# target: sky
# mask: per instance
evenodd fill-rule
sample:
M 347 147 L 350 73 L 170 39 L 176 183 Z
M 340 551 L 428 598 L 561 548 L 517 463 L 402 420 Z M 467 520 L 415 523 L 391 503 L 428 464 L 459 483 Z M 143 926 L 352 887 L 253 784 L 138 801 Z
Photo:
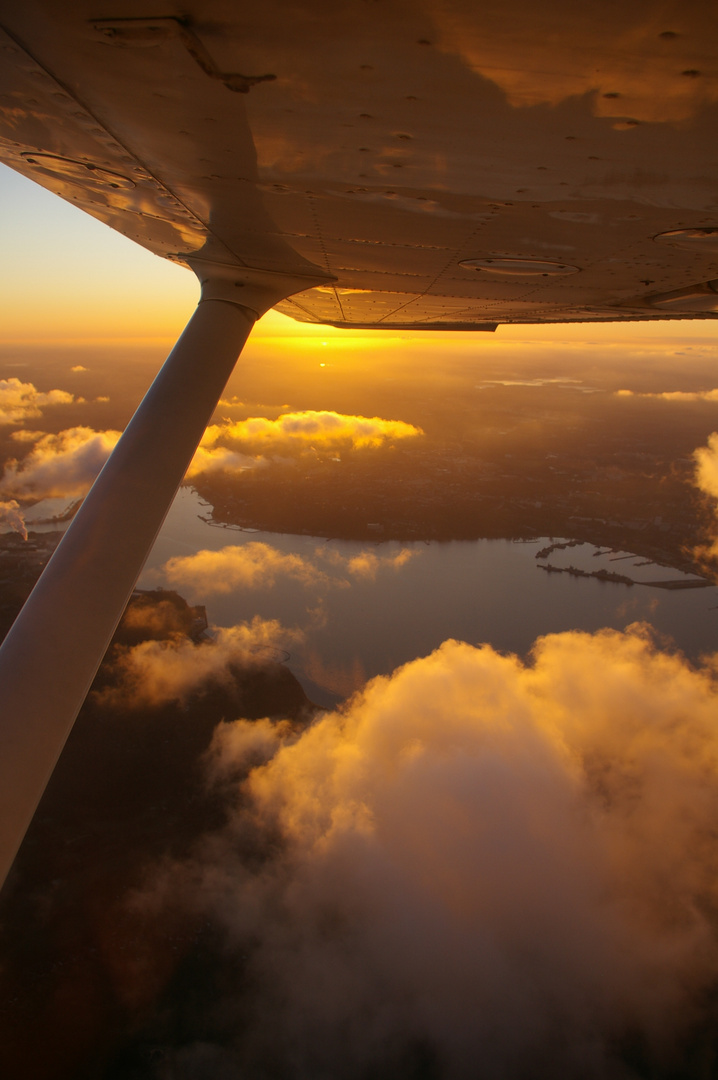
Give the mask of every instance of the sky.
M 103 1076 L 180 1077 L 476 1077 L 498 1078 L 575 1077 L 698 1076 L 713 1051 L 718 940 L 715 837 L 718 826 L 717 657 L 689 662 L 645 627 L 551 633 L 519 657 L 485 643 L 450 640 L 355 689 L 348 702 L 308 723 L 272 714 L 249 718 L 230 695 L 233 682 L 291 630 L 264 615 L 215 629 L 214 647 L 200 647 L 177 631 L 165 609 L 159 625 L 113 654 L 56 787 L 58 820 L 70 813 L 72 844 L 55 844 L 51 812 L 38 825 L 49 862 L 28 893 L 0 915 L 4 955 L 0 979 L 15 978 L 16 1030 L 5 1038 L 40 1076 L 76 1076 L 93 1061 L 111 1062 Z M 612 394 L 627 391 L 615 408 L 651 409 L 668 428 L 671 416 L 700 416 L 696 481 L 718 499 L 713 324 L 502 328 L 494 336 L 357 333 L 299 326 L 271 312 L 255 330 L 196 466 L 257 471 L 290 455 L 359 453 L 389 443 L 419 445 L 442 378 L 451 403 L 466 395 L 463 366 L 481 350 L 481 394 L 531 394 L 519 384 L 543 374 L 561 385 L 540 389 L 545 407 L 569 393 L 564 382 L 575 369 Z M 190 316 L 198 291 L 190 273 L 155 257 L 4 168 L 0 170 L 3 356 L 1 377 L 29 384 L 9 427 L 28 436 L 35 479 L 50 493 L 82 494 L 156 367 Z M 198 604 L 216 591 L 324 587 L 332 573 L 345 591 L 409 572 L 422 558 L 407 546 L 298 556 L 264 540 L 172 557 L 165 578 Z M 124 762 L 149 719 L 163 733 L 159 761 L 130 758 L 138 807 L 126 807 L 134 844 L 88 840 L 86 826 L 124 798 L 95 736 L 102 722 Z M 165 763 L 205 714 L 212 718 L 180 794 L 166 792 Z M 157 847 L 147 826 L 158 802 L 177 836 Z M 19 926 L 47 949 L 46 967 L 13 939 Z M 39 1024 L 53 1053 L 22 1045 L 23 1034 Z M 121 1047 L 107 1033 L 121 1014 L 129 1032 Z M 125 366 L 124 389 L 110 373 L 118 358 Z M 88 429 L 84 410 L 90 398 L 98 420 Z

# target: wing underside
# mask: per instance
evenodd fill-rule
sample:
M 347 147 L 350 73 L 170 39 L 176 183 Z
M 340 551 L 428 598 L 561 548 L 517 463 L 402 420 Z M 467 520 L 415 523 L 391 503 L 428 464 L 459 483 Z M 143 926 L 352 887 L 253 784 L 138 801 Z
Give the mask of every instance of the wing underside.
M 224 0 L 186 5 L 181 15 L 146 18 L 133 3 L 117 3 L 101 21 L 93 4 L 47 2 L 0 6 L 2 37 L 0 159 L 162 256 L 185 264 L 240 266 L 327 279 L 277 306 L 301 321 L 378 328 L 494 329 L 496 324 L 712 316 L 718 308 L 718 212 L 715 195 L 718 165 L 706 152 L 718 136 L 715 17 L 674 6 L 660 18 L 642 3 L 602 21 L 594 9 L 590 24 L 575 6 L 551 5 L 561 33 L 546 33 L 547 16 L 528 3 L 475 5 L 459 0 L 414 5 L 392 0 L 370 17 L 368 5 L 337 5 L 319 14 L 314 4 L 271 0 L 250 10 Z

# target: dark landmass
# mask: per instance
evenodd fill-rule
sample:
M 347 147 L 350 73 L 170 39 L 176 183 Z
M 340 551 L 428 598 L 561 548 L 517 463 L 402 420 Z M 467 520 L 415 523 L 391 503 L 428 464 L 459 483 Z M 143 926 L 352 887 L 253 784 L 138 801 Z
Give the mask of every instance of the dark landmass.
M 213 928 L 183 912 L 155 915 L 132 907 L 131 894 L 164 859 L 186 857 L 203 834 L 219 827 L 225 818 L 224 793 L 207 787 L 201 759 L 218 724 L 238 718 L 282 717 L 299 729 L 317 712 L 287 668 L 260 653 L 235 665 L 232 682 L 204 683 L 186 701 L 140 706 L 114 701 L 107 691 L 120 686 L 122 652 L 144 640 L 190 639 L 198 650 L 215 647 L 203 637 L 204 608 L 192 608 L 174 592 L 159 591 L 134 595 L 52 777 L 0 898 L 0 1076 L 49 1080 L 73 1080 L 156 1076 L 158 1042 L 175 1042 L 189 986 L 193 995 L 221 971 Z
M 233 683 L 205 685 L 185 702 L 132 708 L 111 703 L 121 652 L 155 635 L 192 641 L 196 649 L 213 648 L 203 637 L 205 614 L 170 592 L 135 595 L 73 731 L 0 900 L 0 1075 L 45 1080 L 148 1080 L 173 1075 L 176 1049 L 230 1038 L 216 1002 L 247 991 L 246 958 L 231 949 L 211 920 L 194 916 L 180 898 L 154 909 L 133 904 L 133 895 L 167 859 L 184 859 L 226 819 L 223 794 L 206 786 L 200 762 L 217 725 L 238 718 L 284 717 L 298 730 L 315 712 L 288 669 L 259 653 L 251 664 L 238 665 Z M 213 520 L 237 526 L 367 541 L 570 537 L 545 547 L 541 556 L 585 541 L 615 551 L 627 551 L 691 574 L 701 570 L 690 553 L 711 521 L 707 508 L 692 484 L 692 451 L 713 427 L 713 413 L 701 433 L 687 425 L 676 435 L 661 425 L 620 424 L 609 430 L 601 413 L 601 426 L 550 441 L 543 418 L 530 439 L 524 426 L 515 437 L 473 443 L 466 429 L 456 442 L 429 437 L 409 444 L 276 461 L 240 475 L 207 474 L 194 481 L 198 492 L 214 507 Z M 57 532 L 0 537 L 0 632 L 4 635 L 61 535 Z M 250 834 L 236 838 L 244 858 L 256 862 L 269 856 Z M 628 586 L 632 580 L 619 572 L 565 570 Z M 419 1064 L 405 1073 L 418 1079 L 437 1074 Z M 159 612 L 162 632 L 147 629 Z M 627 403 L 636 415 L 650 405 Z M 429 429 L 429 418 L 406 416 Z M 601 404 L 581 401 L 584 412 Z
M 517 453 L 498 460 L 488 460 L 447 447 L 405 448 L 400 446 L 342 454 L 342 460 L 283 463 L 234 476 L 224 473 L 204 474 L 193 481 L 198 492 L 213 508 L 214 521 L 269 531 L 301 533 L 351 540 L 467 540 L 490 538 L 568 537 L 617 550 L 622 549 L 687 572 L 700 573 L 701 568 L 691 552 L 713 522 L 704 500 L 692 485 L 693 460 L 663 461 L 647 451 L 621 455 L 608 453 L 571 461 L 556 454 L 524 457 Z
M 319 441 L 309 452 L 273 458 L 261 444 L 242 446 L 243 453 L 260 455 L 265 466 L 236 475 L 214 471 L 195 478 L 192 483 L 212 507 L 215 520 L 244 527 L 355 540 L 399 540 L 564 537 L 631 552 L 687 572 L 701 572 L 692 552 L 715 528 L 714 509 L 694 485 L 694 453 L 718 426 L 716 401 L 703 400 L 668 401 L 644 392 L 659 389 L 707 389 L 715 385 L 714 358 L 699 361 L 690 354 L 653 359 L 650 367 L 620 351 L 613 357 L 593 354 L 590 362 L 544 358 L 540 367 L 544 385 L 528 385 L 537 372 L 521 371 L 514 356 L 491 375 L 483 370 L 480 352 L 449 367 L 426 362 L 390 381 L 368 362 L 365 398 L 355 388 L 362 374 L 353 368 L 343 378 L 353 391 L 342 397 L 340 366 L 332 377 L 332 398 L 310 383 L 311 391 L 296 389 L 294 408 L 329 408 L 399 419 L 420 428 L 424 434 L 374 448 L 323 447 Z M 510 385 L 485 383 L 486 378 L 518 380 Z M 251 416 L 251 410 L 237 411 L 233 418 Z M 613 392 L 628 385 L 634 392 Z

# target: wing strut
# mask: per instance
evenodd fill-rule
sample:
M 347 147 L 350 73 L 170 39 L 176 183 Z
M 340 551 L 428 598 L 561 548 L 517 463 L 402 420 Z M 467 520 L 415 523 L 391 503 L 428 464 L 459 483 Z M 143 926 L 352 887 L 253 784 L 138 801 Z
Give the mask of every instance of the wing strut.
M 315 282 L 276 274 L 242 271 L 232 274 L 228 266 L 208 275 L 197 265 L 203 288 L 198 306 L 55 552 L 0 649 L 0 886 L 4 880 L 159 530 L 255 320 L 275 302 Z

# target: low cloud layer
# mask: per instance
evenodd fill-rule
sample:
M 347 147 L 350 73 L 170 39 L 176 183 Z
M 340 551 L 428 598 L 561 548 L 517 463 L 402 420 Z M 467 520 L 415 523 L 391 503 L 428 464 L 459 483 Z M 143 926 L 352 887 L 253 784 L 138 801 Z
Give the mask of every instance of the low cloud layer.
M 225 594 L 241 589 L 263 588 L 273 586 L 278 578 L 290 578 L 308 585 L 326 578 L 312 563 L 298 555 L 284 553 L 265 543 L 253 541 L 244 545 L 229 545 L 218 551 L 202 550 L 194 555 L 173 557 L 163 566 L 163 574 L 170 585 L 182 588 L 190 588 L 197 596 Z
M 214 425 L 208 428 L 207 440 L 225 438 L 253 444 L 283 447 L 287 445 L 316 445 L 337 447 L 348 444 L 356 448 L 379 445 L 388 439 L 399 439 L 416 436 L 422 433 L 420 429 L 401 421 L 342 414 L 331 411 L 308 411 L 282 414 L 275 420 L 258 417 L 236 422 L 227 421 L 222 425 Z
M 718 402 L 718 389 L 713 389 L 701 391 L 675 391 L 653 392 L 640 392 L 623 389 L 615 392 L 618 397 L 635 397 L 657 399 L 678 403 L 702 401 Z
M 0 484 L 1 494 L 22 498 L 79 497 L 85 495 L 119 439 L 120 431 L 96 431 L 87 427 L 76 427 L 54 434 L 22 431 L 16 433 L 19 437 L 18 441 L 30 441 L 34 443 L 31 451 L 22 461 L 12 460 L 7 463 Z
M 268 465 L 270 457 L 311 452 L 339 453 L 342 449 L 378 446 L 386 441 L 412 437 L 422 433 L 419 429 L 403 422 L 325 412 L 286 413 L 275 420 L 255 418 L 234 423 L 230 421 L 208 427 L 187 472 L 188 479 L 207 472 L 239 473 Z M 98 431 L 83 425 L 53 434 L 24 429 L 12 433 L 16 442 L 35 445 L 26 457 L 8 461 L 0 485 L 0 495 L 20 498 L 73 497 L 85 495 L 122 434 L 114 430 Z M 33 386 L 13 379 L 0 382 L 0 424 L 18 423 L 41 414 L 40 405 L 67 403 L 75 399 L 61 390 L 40 395 Z
M 120 651 L 112 666 L 117 684 L 99 693 L 97 699 L 113 707 L 131 708 L 163 705 L 169 702 L 183 703 L 190 695 L 213 685 L 233 686 L 237 679 L 237 669 L 256 663 L 262 652 L 301 639 L 300 632 L 287 629 L 275 620 L 264 620 L 256 616 L 252 621 L 227 628 L 217 628 L 213 640 L 198 645 L 186 637 L 178 636 L 162 640 L 148 640 Z
M 713 1037 L 712 999 L 718 982 L 718 891 L 715 870 L 718 817 L 718 691 L 715 666 L 696 671 L 680 657 L 657 650 L 645 632 L 564 633 L 539 640 L 529 661 L 452 641 L 385 678 L 377 678 L 341 712 L 326 715 L 299 736 L 269 722 L 222 724 L 207 759 L 209 775 L 228 793 L 228 825 L 205 839 L 191 863 L 168 864 L 133 902 L 149 912 L 178 902 L 220 922 L 238 969 L 233 991 L 211 1009 L 222 1035 L 178 1049 L 172 1063 L 180 1076 L 220 1075 L 412 1078 L 624 1078 L 648 1075 L 696 1075 Z
M 267 457 L 298 455 L 308 451 L 336 453 L 346 449 L 358 449 L 381 446 L 384 442 L 414 437 L 423 434 L 421 429 L 402 421 L 342 414 L 331 411 L 307 411 L 286 413 L 273 420 L 262 417 L 255 417 L 235 422 L 228 420 L 208 427 L 190 470 L 190 475 L 209 470 L 223 469 L 231 471 L 240 471 L 266 462 Z
M 385 569 L 400 569 L 420 553 L 415 549 L 403 548 L 396 552 L 380 553 L 375 550 L 363 550 L 352 556 L 346 556 L 332 548 L 317 548 L 317 554 L 332 565 L 340 568 L 354 577 L 374 581 L 379 571 Z
M 270 588 L 279 580 L 293 580 L 307 586 L 320 584 L 347 586 L 346 578 L 328 575 L 322 568 L 322 564 L 352 578 L 374 581 L 379 571 L 400 569 L 419 553 L 415 549 L 403 548 L 384 553 L 373 550 L 361 550 L 353 555 L 346 555 L 336 549 L 325 546 L 315 548 L 314 558 L 283 552 L 264 542 L 252 541 L 242 545 L 229 545 L 217 551 L 204 549 L 191 556 L 174 556 L 163 566 L 162 573 L 165 581 L 173 587 L 190 590 L 197 597 L 226 594 L 242 589 Z
M 48 392 L 39 392 L 32 383 L 24 383 L 14 376 L 13 378 L 0 380 L 0 425 L 23 423 L 28 419 L 39 417 L 45 407 L 72 403 L 74 399 L 73 395 L 67 392 L 55 389 Z
M 696 555 L 718 558 L 718 433 L 713 433 L 709 437 L 707 446 L 696 449 L 693 455 L 696 464 L 694 477 L 696 485 L 713 503 L 715 537 L 709 543 L 696 549 Z
M 240 473 L 267 465 L 268 461 L 261 456 L 256 457 L 233 450 L 225 446 L 217 446 L 210 443 L 201 444 L 195 453 L 189 467 L 186 476 L 190 479 L 203 473 L 217 472 L 234 473 Z

